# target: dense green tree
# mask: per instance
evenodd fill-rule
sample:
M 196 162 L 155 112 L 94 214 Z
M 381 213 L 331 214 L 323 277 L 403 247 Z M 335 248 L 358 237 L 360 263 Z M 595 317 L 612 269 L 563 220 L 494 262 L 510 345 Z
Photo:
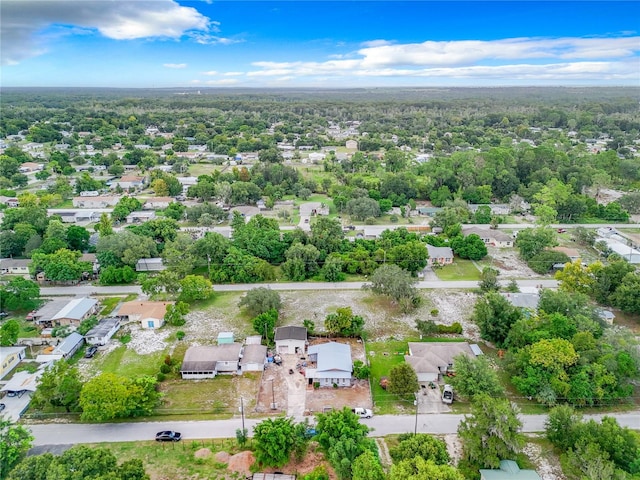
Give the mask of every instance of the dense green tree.
M 331 254 L 327 256 L 323 265 L 320 272 L 324 281 L 329 282 L 336 282 L 344 280 L 346 276 L 343 272 L 344 263 L 341 256 L 338 254 Z
M 65 361 L 58 361 L 52 366 L 45 370 L 38 383 L 37 388 L 32 397 L 31 404 L 34 408 L 41 409 L 48 407 L 52 407 L 56 408 L 63 407 L 66 412 L 74 412 L 79 410 L 79 398 L 82 387 L 78 369 Z
M 265 287 L 259 287 L 250 290 L 242 297 L 238 305 L 240 308 L 244 308 L 247 312 L 253 316 L 256 316 L 266 312 L 272 309 L 279 311 L 282 305 L 280 294 L 278 292 Z
M 547 273 L 552 269 L 554 265 L 559 264 L 563 265 L 570 262 L 570 258 L 563 252 L 551 250 L 543 250 L 528 260 L 527 265 L 535 272 L 542 275 Z
M 272 343 L 274 339 L 275 327 L 278 320 L 278 311 L 275 309 L 271 309 L 258 315 L 252 319 L 252 325 L 255 331 L 265 338 L 267 344 Z
M 359 422 L 359 417 L 346 408 L 342 410 L 337 410 L 327 413 L 318 414 L 316 429 L 318 433 L 314 438 L 326 453 L 327 457 L 341 479 L 350 479 L 352 475 L 352 467 L 354 460 L 368 450 L 377 456 L 377 449 L 374 441 L 366 436 L 370 430 L 367 426 Z
M 458 427 L 458 433 L 463 445 L 463 459 L 481 468 L 499 468 L 499 464 L 502 459 L 511 458 L 520 451 L 524 444 L 524 438 L 520 432 L 522 425 L 517 416 L 518 411 L 508 400 L 496 399 L 486 395 L 477 395 L 471 405 L 472 414 L 464 419 Z
M 0 328 L 0 346 L 6 347 L 14 345 L 17 341 L 20 329 L 20 325 L 17 320 L 11 319 L 4 322 Z
M 111 214 L 112 219 L 118 222 L 122 222 L 131 212 L 139 210 L 142 208 L 142 204 L 136 197 L 123 196 L 114 207 L 114 209 Z
M 85 228 L 80 226 L 72 225 L 67 228 L 66 233 L 66 239 L 69 249 L 73 250 L 86 251 L 89 246 L 89 242 L 90 234 Z
M 454 363 L 456 375 L 449 380 L 455 391 L 459 395 L 466 398 L 471 399 L 478 395 L 485 394 L 495 398 L 504 396 L 504 389 L 501 384 L 496 372 L 490 363 L 486 356 L 482 355 L 474 358 L 462 354 L 454 357 Z
M 261 258 L 271 263 L 281 263 L 284 258 L 284 253 L 287 246 L 281 239 L 280 227 L 277 220 L 259 215 L 255 215 L 244 225 L 244 219 L 237 216 L 233 226 L 233 242 L 235 246 L 254 256 Z
M 274 419 L 265 419 L 254 427 L 254 435 L 253 439 L 255 447 L 254 452 L 255 452 L 256 460 L 260 465 L 267 467 L 280 467 L 286 464 L 290 461 L 291 454 L 296 446 L 296 427 L 292 419 L 287 417 L 282 417 Z
M 186 275 L 180 282 L 180 292 L 179 299 L 180 301 L 189 302 L 207 300 L 213 297 L 214 293 L 213 287 L 211 281 L 199 275 Z
M 400 303 L 404 299 L 411 301 L 419 295 L 415 287 L 416 279 L 396 265 L 391 265 L 387 264 L 379 267 L 373 274 L 370 279 L 371 283 L 364 286 L 377 294 L 387 296 L 396 302 Z
M 13 468 L 23 459 L 30 448 L 33 437 L 28 429 L 20 425 L 16 425 L 7 420 L 3 417 L 0 417 L 0 478 L 6 478 Z
M 521 311 L 516 307 L 512 306 L 506 298 L 496 292 L 490 292 L 478 299 L 474 307 L 474 312 L 473 316 L 474 320 L 479 326 L 482 338 L 495 343 L 499 346 L 502 346 L 508 334 L 511 327 L 522 315 Z
M 326 255 L 339 250 L 344 236 L 340 222 L 336 219 L 332 219 L 328 217 L 320 217 L 310 226 L 311 232 L 310 241 L 322 254 Z
M 442 440 L 429 434 L 401 434 L 398 439 L 399 443 L 388 450 L 394 462 L 412 459 L 416 457 L 420 457 L 427 461 L 431 461 L 438 465 L 444 465 L 449 463 L 450 457 L 448 453 L 446 443 Z
M 316 247 L 310 244 L 306 245 L 295 243 L 289 247 L 285 254 L 286 260 L 281 267 L 282 271 L 286 277 L 293 281 L 302 281 L 313 276 L 319 270 L 317 262 L 321 254 Z
M 501 288 L 498 280 L 499 270 L 489 267 L 484 267 L 481 273 L 479 285 L 480 289 L 484 292 L 497 291 Z
M 159 394 L 156 390 L 156 380 L 152 377 L 140 377 L 133 380 L 110 373 L 103 373 L 91 379 L 83 385 L 79 401 L 82 411 L 82 420 L 102 422 L 119 418 L 125 418 L 150 414 L 159 402 Z
M 466 477 L 454 467 L 447 465 L 438 465 L 431 461 L 427 461 L 420 457 L 414 457 L 416 458 L 403 460 L 396 464 L 392 465 L 389 480 L 419 480 L 426 479 L 449 480 L 462 480 Z
M 73 251 L 66 249 L 60 249 L 55 252 L 50 254 L 42 253 L 33 253 L 30 267 L 30 273 L 34 275 L 40 272 L 44 272 L 46 278 L 51 281 L 70 281 L 79 280 L 82 276 L 84 272 L 92 272 L 91 263 L 78 261 L 82 253 L 78 251 Z
M 391 248 L 388 253 L 387 258 L 388 261 L 397 265 L 404 270 L 405 270 L 414 274 L 424 269 L 427 264 L 427 260 L 429 256 L 425 243 L 415 240 L 400 245 L 397 245 Z
M 107 252 L 112 253 L 109 257 L 117 259 L 123 264 L 134 267 L 139 259 L 157 257 L 157 244 L 152 238 L 139 235 L 127 230 L 111 235 L 100 237 L 96 246 L 96 251 L 102 265 L 103 254 Z
M 164 317 L 165 322 L 170 325 L 175 326 L 180 326 L 185 325 L 186 321 L 184 317 L 189 311 L 189 306 L 187 303 L 179 301 L 178 303 L 168 305 Z
M 415 394 L 420 389 L 419 385 L 417 375 L 414 369 L 407 363 L 403 362 L 391 368 L 389 375 L 389 383 L 387 389 L 390 393 L 402 396 L 407 396 Z
M 120 267 L 110 266 L 100 269 L 99 282 L 104 285 L 127 284 L 132 283 L 136 278 L 136 274 L 133 268 L 127 265 Z
M 518 249 L 521 257 L 525 260 L 529 260 L 546 248 L 557 245 L 554 231 L 549 228 L 541 227 L 536 228 L 527 228 L 519 231 L 516 241 L 516 246 Z
M 373 199 L 365 197 L 350 199 L 346 205 L 345 210 L 350 216 L 356 220 L 363 221 L 367 218 L 371 217 L 375 218 L 381 215 L 380 207 L 377 201 Z
M 40 289 L 37 283 L 20 277 L 10 279 L 5 285 L 0 285 L 0 311 L 27 311 L 35 309 L 40 304 Z
M 610 298 L 612 303 L 623 311 L 629 313 L 636 314 L 640 313 L 640 275 L 636 273 L 629 273 L 624 276 L 621 283 Z
M 103 212 L 98 223 L 95 228 L 101 237 L 104 237 L 113 234 L 113 227 L 111 219 L 107 213 Z
M 383 480 L 386 478 L 380 461 L 370 450 L 366 450 L 353 461 L 352 470 L 352 480 Z
M 487 255 L 487 247 L 477 234 L 470 234 L 465 237 L 462 236 L 458 236 L 452 239 L 451 243 L 451 247 L 454 253 L 464 259 L 479 260 L 483 258 Z
M 557 406 L 550 410 L 545 425 L 545 432 L 547 439 L 553 443 L 553 445 L 565 451 L 572 447 L 576 444 L 577 440 L 578 427 L 582 422 L 582 415 L 576 411 L 573 407 L 566 405 Z
M 235 247 L 230 247 L 228 253 L 224 258 L 222 263 L 213 268 L 210 277 L 216 283 L 224 283 L 228 282 L 235 283 L 248 283 L 265 282 L 275 280 L 275 275 L 273 267 L 264 260 L 255 256 L 246 253 L 242 250 Z
M 362 335 L 364 324 L 364 320 L 361 316 L 353 314 L 351 307 L 344 307 L 340 308 L 337 308 L 336 312 L 328 315 L 325 319 L 325 328 L 328 333 L 334 336 L 343 337 L 358 337 Z

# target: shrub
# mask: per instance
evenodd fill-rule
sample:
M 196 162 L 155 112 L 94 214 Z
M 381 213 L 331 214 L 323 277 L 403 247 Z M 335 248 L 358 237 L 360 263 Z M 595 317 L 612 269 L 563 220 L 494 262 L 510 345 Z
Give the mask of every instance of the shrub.
M 176 336 L 177 340 L 182 340 L 185 336 L 186 335 L 185 332 L 181 330 L 176 332 Z
M 462 334 L 463 330 L 461 324 L 458 322 L 454 322 L 451 326 L 443 325 L 437 325 L 437 329 L 438 333 L 443 334 Z
M 365 379 L 369 378 L 370 372 L 370 368 L 361 361 L 360 360 L 356 360 L 353 364 L 354 373 L 354 377 L 357 379 Z
M 164 373 L 160 372 L 158 374 L 157 372 L 156 378 L 158 382 L 162 382 L 166 379 L 166 375 Z
M 320 383 L 319 382 L 315 382 L 313 383 L 313 387 L 315 390 L 319 389 L 320 385 Z
M 430 312 L 431 316 L 435 316 L 434 317 L 438 316 L 439 312 L 439 310 L 437 309 L 432 309 Z
M 172 369 L 172 367 L 166 364 L 162 364 L 160 368 L 160 372 L 164 374 L 168 374 L 171 373 Z

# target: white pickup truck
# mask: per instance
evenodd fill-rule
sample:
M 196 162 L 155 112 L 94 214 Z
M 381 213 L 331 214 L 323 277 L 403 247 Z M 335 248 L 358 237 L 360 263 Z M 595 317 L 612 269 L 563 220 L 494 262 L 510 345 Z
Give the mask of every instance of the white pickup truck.
M 353 408 L 351 411 L 355 414 L 359 416 L 361 418 L 370 418 L 374 415 L 373 414 L 372 410 L 364 408 L 358 407 L 357 408 Z

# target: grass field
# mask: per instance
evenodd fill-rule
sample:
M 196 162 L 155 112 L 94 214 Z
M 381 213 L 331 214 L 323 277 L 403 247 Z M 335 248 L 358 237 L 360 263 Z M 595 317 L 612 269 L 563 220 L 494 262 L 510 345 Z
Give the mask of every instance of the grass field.
M 475 266 L 471 260 L 456 258 L 455 259 L 453 264 L 434 269 L 436 274 L 440 280 L 480 280 L 480 271 Z
M 165 356 L 169 353 L 169 348 L 163 351 L 159 351 L 144 355 L 140 355 L 123 344 L 104 356 L 99 355 L 93 359 L 90 370 L 97 370 L 106 373 L 111 373 L 127 377 L 136 377 L 142 375 L 150 375 L 154 376 L 158 373 Z
M 408 342 L 401 340 L 392 340 L 387 342 L 383 342 L 367 343 L 366 348 L 371 370 L 370 377 L 371 389 L 375 410 L 377 414 L 396 414 L 402 412 L 402 403 L 395 397 L 379 386 L 380 378 L 389 376 L 389 372 L 394 366 L 404 362 L 404 356 L 408 349 Z

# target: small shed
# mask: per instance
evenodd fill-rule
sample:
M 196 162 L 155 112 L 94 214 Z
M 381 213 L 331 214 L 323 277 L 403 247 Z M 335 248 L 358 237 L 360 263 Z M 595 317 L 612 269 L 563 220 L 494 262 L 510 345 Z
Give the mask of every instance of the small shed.
M 101 320 L 98 324 L 86 333 L 85 338 L 86 342 L 92 345 L 106 345 L 114 334 L 115 334 L 120 327 L 120 318 L 106 318 Z
M 82 346 L 84 342 L 84 337 L 77 332 L 73 332 L 63 340 L 64 341 L 55 348 L 52 353 L 55 355 L 62 355 L 65 359 L 69 358 L 75 354 Z
M 276 352 L 282 354 L 289 354 L 304 353 L 307 339 L 307 331 L 306 327 L 290 326 L 280 327 L 275 329 L 275 334 Z
M 265 362 L 266 362 L 267 348 L 266 346 L 258 344 L 250 344 L 243 347 L 242 357 L 240 361 L 240 365 L 242 372 L 251 371 L 263 371 Z
M 218 345 L 226 344 L 230 344 L 234 343 L 234 333 L 232 332 L 221 332 L 218 334 L 217 341 Z

